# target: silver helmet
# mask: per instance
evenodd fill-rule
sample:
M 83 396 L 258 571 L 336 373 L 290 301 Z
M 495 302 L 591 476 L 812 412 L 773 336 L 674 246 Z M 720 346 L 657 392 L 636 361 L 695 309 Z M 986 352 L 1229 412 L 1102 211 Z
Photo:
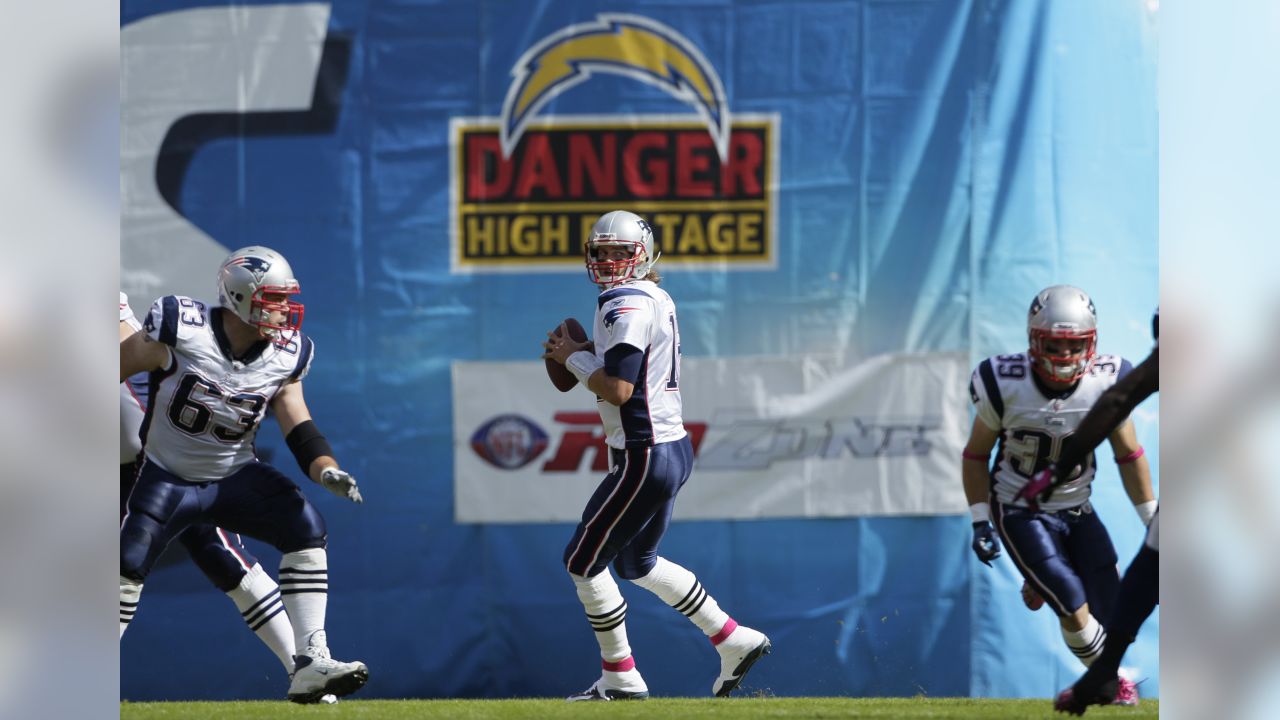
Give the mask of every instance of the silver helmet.
M 287 342 L 301 325 L 304 309 L 302 304 L 289 299 L 290 295 L 300 292 L 300 287 L 289 264 L 281 254 L 263 246 L 250 246 L 233 252 L 222 264 L 217 274 L 217 287 L 220 305 L 234 313 L 241 320 L 258 328 L 261 334 L 277 342 Z
M 616 210 L 602 215 L 593 226 L 585 247 L 585 261 L 589 277 L 592 282 L 606 289 L 629 282 L 642 279 L 650 272 L 659 255 L 655 250 L 655 243 L 652 228 L 643 218 L 631 212 Z M 602 250 L 622 248 L 629 254 L 626 258 L 611 260 L 602 256 Z
M 1084 291 L 1070 285 L 1056 285 L 1040 291 L 1033 300 L 1028 315 L 1029 354 L 1034 371 L 1044 380 L 1060 383 L 1074 383 L 1088 371 L 1096 354 L 1096 336 L 1097 318 L 1094 303 Z

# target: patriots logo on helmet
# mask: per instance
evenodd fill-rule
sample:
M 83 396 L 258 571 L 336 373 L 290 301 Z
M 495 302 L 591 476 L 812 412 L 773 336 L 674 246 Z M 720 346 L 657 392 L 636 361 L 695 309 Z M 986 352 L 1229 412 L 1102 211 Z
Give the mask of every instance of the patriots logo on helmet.
M 253 256 L 245 256 L 236 258 L 228 263 L 230 265 L 243 267 L 247 270 L 260 282 L 265 273 L 269 271 L 271 266 L 270 262 L 259 257 Z
M 144 321 L 143 326 L 144 331 L 149 334 L 154 332 L 155 328 L 155 323 L 153 314 L 148 313 Z
M 604 314 L 603 321 L 606 329 L 611 330 L 613 326 L 622 315 L 637 309 L 632 307 L 623 307 L 619 306 L 609 310 Z

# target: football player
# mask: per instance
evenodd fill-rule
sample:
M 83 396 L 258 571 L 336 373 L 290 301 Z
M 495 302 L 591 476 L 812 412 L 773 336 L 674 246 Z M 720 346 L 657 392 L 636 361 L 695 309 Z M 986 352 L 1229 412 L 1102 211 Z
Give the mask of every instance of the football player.
M 294 669 L 295 645 L 293 631 L 281 600 L 278 586 L 241 542 L 239 536 L 208 524 L 197 524 L 188 528 L 177 536 L 196 565 L 214 585 L 233 601 L 248 626 L 276 656 L 290 675 Z M 123 519 L 128 496 L 133 487 L 141 445 L 139 433 L 145 412 L 147 392 L 147 375 L 142 373 L 120 384 L 121 423 L 121 446 L 120 469 L 121 497 L 120 513 Z M 120 341 L 124 341 L 142 329 L 128 303 L 127 294 L 120 292 Z M 121 607 L 121 633 L 134 613 Z
M 1072 687 L 1061 692 L 1055 701 L 1055 709 L 1082 716 L 1089 704 L 1107 704 L 1113 702 L 1120 689 L 1119 667 L 1125 652 L 1135 640 L 1139 629 L 1159 602 L 1159 513 L 1157 507 L 1149 524 L 1146 539 L 1123 577 L 1103 649 L 1095 661 Z M 1104 393 L 1086 416 L 1056 462 L 1043 471 L 1019 493 L 1020 497 L 1033 501 L 1050 498 L 1055 488 L 1067 481 L 1071 470 L 1078 466 L 1089 453 L 1143 401 L 1159 390 L 1159 314 L 1157 309 L 1152 326 L 1156 346 L 1146 360 Z
M 1089 500 L 1095 469 L 1092 454 L 1070 472 L 1068 479 L 1039 504 L 1019 496 L 1019 491 L 1059 457 L 1064 444 L 1105 391 L 1130 372 L 1130 363 L 1114 355 L 1097 355 L 1096 308 L 1086 293 L 1072 286 L 1058 285 L 1043 290 L 1034 297 L 1028 315 L 1029 351 L 1025 354 L 1001 355 L 985 359 L 972 374 L 969 391 L 978 412 L 962 457 L 963 481 L 973 520 L 973 549 L 979 560 L 988 565 L 1001 554 L 1001 539 L 1030 589 L 1052 607 L 1058 617 L 1065 643 L 1087 668 L 1100 655 L 1107 633 L 1097 618 L 1109 618 L 1119 582 L 1116 553 L 1107 532 Z M 1150 521 L 1155 509 L 1149 469 L 1131 422 L 1125 422 L 1108 434 L 1125 489 L 1143 524 Z M 1137 701 L 1136 686 L 1123 679 L 1116 700 L 1130 705 Z M 999 448 L 993 465 L 989 457 L 998 440 Z
M 324 520 L 289 477 L 255 458 L 253 441 L 267 407 L 274 411 L 290 449 L 306 474 L 331 492 L 358 503 L 363 500 L 353 477 L 340 469 L 325 438 L 316 427 L 304 401 L 301 382 L 311 366 L 314 343 L 299 331 L 304 307 L 289 298 L 300 291 L 287 260 L 269 248 L 253 246 L 233 252 L 221 266 L 216 279 L 220 306 L 212 307 L 187 297 L 167 296 L 155 301 L 140 331 L 121 343 L 121 379 L 147 371 L 150 400 L 140 433 L 143 451 L 121 529 L 121 636 L 136 609 L 145 578 L 168 542 L 193 525 L 211 524 L 273 544 L 282 554 L 279 572 L 281 600 L 292 625 L 296 649 L 288 699 L 302 703 L 318 702 L 326 695 L 344 696 L 361 688 L 367 680 L 368 670 L 362 662 L 337 662 L 330 657 L 324 627 L 327 598 L 327 535 Z
M 708 638 L 720 656 L 720 672 L 711 689 L 714 696 L 725 697 L 739 686 L 748 670 L 772 648 L 765 634 L 735 622 L 713 599 L 691 571 L 656 554 L 669 523 L 677 494 L 689 477 L 693 460 L 692 444 L 683 425 L 680 386 L 680 340 L 674 300 L 658 286 L 661 278 L 653 268 L 658 258 L 652 229 L 644 219 L 628 211 L 611 211 L 596 220 L 585 248 L 587 276 L 600 289 L 593 329 L 594 346 L 572 340 L 563 325 L 547 335 L 544 356 L 565 365 L 583 386 L 596 396 L 613 467 L 593 493 L 562 556 L 601 650 L 603 674 L 591 687 L 566 699 L 571 701 L 642 699 L 648 696 L 647 687 L 632 657 L 625 628 L 626 604 L 608 567 L 612 563 L 619 576 L 653 593 L 692 621 Z

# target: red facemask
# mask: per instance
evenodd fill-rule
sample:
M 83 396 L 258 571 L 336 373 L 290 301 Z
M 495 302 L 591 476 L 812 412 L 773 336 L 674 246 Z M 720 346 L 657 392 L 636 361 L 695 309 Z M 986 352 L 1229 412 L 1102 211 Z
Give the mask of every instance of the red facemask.
M 645 253 L 643 245 L 637 242 L 616 240 L 594 240 L 586 244 L 585 251 L 585 262 L 589 278 L 594 284 L 609 287 L 632 280 L 636 269 L 645 259 Z M 593 256 L 606 247 L 629 247 L 631 257 L 615 260 L 601 260 Z
M 1029 354 L 1032 359 L 1033 370 L 1045 381 L 1060 383 L 1072 383 L 1087 373 L 1096 353 L 1096 330 L 1082 332 L 1033 330 L 1030 333 L 1030 345 Z M 1046 347 L 1046 343 L 1059 342 L 1084 341 L 1083 353 L 1075 354 L 1050 353 Z
M 250 312 L 251 324 L 258 328 L 263 335 L 278 344 L 287 344 L 299 330 L 304 314 L 304 304 L 288 299 L 288 295 L 300 293 L 300 288 L 296 285 L 290 286 L 264 286 L 255 290 L 250 302 Z M 263 296 L 268 294 L 283 294 L 287 297 L 283 300 L 268 300 Z M 272 315 L 283 315 L 281 322 L 271 322 Z

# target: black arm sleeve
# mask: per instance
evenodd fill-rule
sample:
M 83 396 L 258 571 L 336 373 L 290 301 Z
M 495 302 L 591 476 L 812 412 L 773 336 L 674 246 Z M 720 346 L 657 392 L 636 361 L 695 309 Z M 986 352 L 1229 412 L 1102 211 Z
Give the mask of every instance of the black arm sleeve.
M 625 344 L 620 344 L 606 351 L 604 361 L 605 372 L 609 376 L 624 380 L 634 385 L 636 384 L 644 357 L 643 351 L 633 346 Z
M 1139 404 L 1158 390 L 1159 376 L 1158 346 L 1150 356 L 1100 396 L 1074 433 L 1065 444 L 1056 464 L 1059 479 L 1066 477 L 1088 454 L 1092 453 L 1113 430 L 1120 425 Z
M 313 421 L 306 420 L 295 427 L 286 437 L 286 444 L 294 455 L 304 475 L 309 476 L 309 469 L 314 460 L 323 456 L 333 456 L 334 454 L 327 440 L 320 432 Z

